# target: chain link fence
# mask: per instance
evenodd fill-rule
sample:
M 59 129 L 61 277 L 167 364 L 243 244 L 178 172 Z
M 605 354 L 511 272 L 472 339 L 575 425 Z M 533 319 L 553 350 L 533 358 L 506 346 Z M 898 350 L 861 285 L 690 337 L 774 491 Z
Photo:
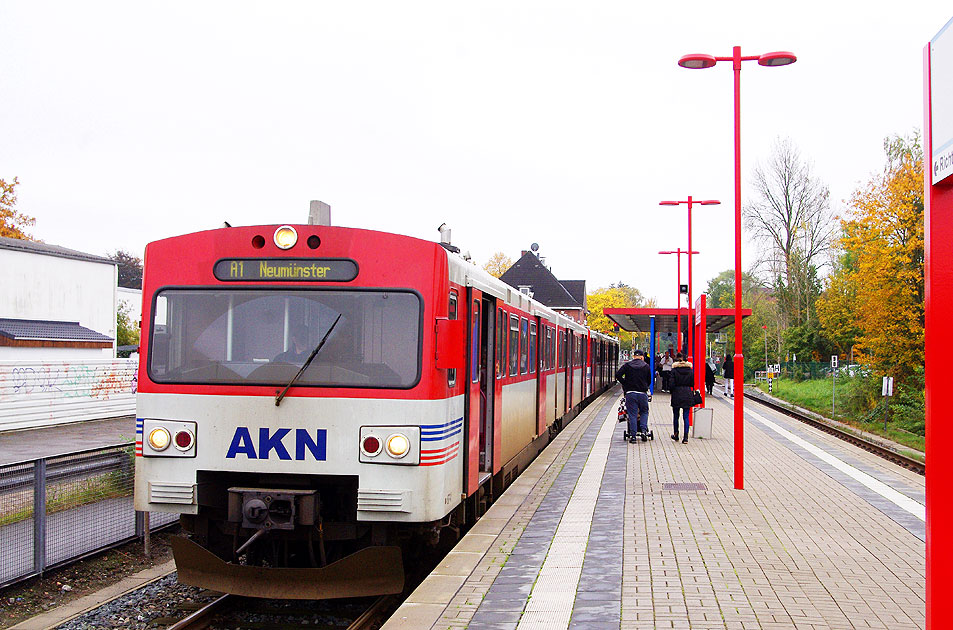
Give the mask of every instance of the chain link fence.
M 134 444 L 128 443 L 0 466 L 0 588 L 96 552 L 131 541 L 144 535 L 145 516 L 133 509 L 134 475 Z M 178 514 L 150 513 L 150 530 L 178 521 Z

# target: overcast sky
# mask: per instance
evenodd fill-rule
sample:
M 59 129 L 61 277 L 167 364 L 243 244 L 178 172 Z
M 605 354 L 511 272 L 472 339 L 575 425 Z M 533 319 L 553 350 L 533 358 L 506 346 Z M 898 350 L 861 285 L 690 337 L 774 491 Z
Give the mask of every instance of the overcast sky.
M 33 235 L 47 242 L 99 255 L 123 249 L 140 255 L 148 241 L 222 225 L 304 223 L 311 198 L 330 203 L 335 225 L 391 231 L 436 241 L 441 222 L 452 227 L 453 241 L 482 265 L 497 250 L 515 258 L 534 241 L 560 279 L 587 279 L 589 290 L 621 280 L 674 307 L 676 261 L 656 251 L 687 246 L 686 210 L 658 207 L 662 199 L 715 198 L 723 205 L 698 208 L 693 215 L 696 295 L 710 278 L 733 265 L 732 79 L 729 63 L 705 71 L 678 68 L 678 57 L 695 51 L 726 57 L 737 44 L 745 55 L 787 49 L 799 57 L 795 65 L 769 69 L 747 61 L 742 72 L 742 176 L 748 183 L 755 163 L 769 158 L 774 139 L 789 137 L 830 188 L 834 210 L 884 164 L 883 138 L 923 127 L 923 47 L 953 16 L 949 1 L 802 1 L 789 3 L 739 2 L 390 1 L 280 2 L 54 2 L 1 0 L 0 10 L 0 178 L 20 177 L 18 209 L 36 218 Z M 746 268 L 757 252 L 749 244 L 744 251 Z

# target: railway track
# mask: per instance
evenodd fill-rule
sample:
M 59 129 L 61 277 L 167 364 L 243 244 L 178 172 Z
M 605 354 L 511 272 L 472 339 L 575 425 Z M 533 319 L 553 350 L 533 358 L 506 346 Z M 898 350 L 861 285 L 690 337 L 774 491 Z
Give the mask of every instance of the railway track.
M 269 602 L 248 604 L 247 598 L 226 594 L 220 596 L 209 602 L 180 621 L 166 628 L 166 630 L 203 630 L 210 627 L 221 628 L 268 628 L 276 630 L 299 630 L 304 625 L 314 625 L 303 619 L 314 612 L 302 609 L 305 605 L 283 609 L 273 606 L 269 606 Z M 347 625 L 347 630 L 370 630 L 379 626 L 386 618 L 393 608 L 398 596 L 391 595 L 378 597 Z M 244 622 L 231 619 L 217 622 L 218 618 L 225 616 L 241 616 L 246 613 L 242 609 L 247 606 L 250 613 L 261 614 L 264 609 L 270 616 L 282 618 L 265 621 Z
M 746 385 L 745 390 L 745 397 L 774 410 L 812 426 L 892 462 L 919 474 L 925 475 L 925 463 L 897 452 L 879 443 L 869 440 L 824 421 L 810 416 L 790 407 L 749 392 Z

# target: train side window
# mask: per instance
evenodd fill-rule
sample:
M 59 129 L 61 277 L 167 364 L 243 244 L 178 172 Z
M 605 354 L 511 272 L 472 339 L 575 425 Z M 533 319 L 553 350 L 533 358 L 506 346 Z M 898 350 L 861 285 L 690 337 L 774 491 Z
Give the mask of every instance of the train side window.
M 510 322 L 509 347 L 509 375 L 513 376 L 518 374 L 519 362 L 519 317 L 516 315 L 510 315 Z
M 455 291 L 451 291 L 449 296 L 448 319 L 453 320 L 457 320 L 457 294 Z M 456 369 L 449 369 L 447 374 L 448 386 L 453 387 L 456 383 Z
M 496 334 L 496 374 L 497 378 L 505 376 L 506 339 L 505 322 L 505 317 L 502 309 L 497 309 Z
M 471 323 L 471 368 L 472 382 L 477 383 L 480 379 L 480 354 L 481 350 L 480 337 L 480 309 L 481 305 L 480 300 L 473 300 L 472 306 Z
M 555 368 L 555 327 L 548 327 L 547 335 L 549 344 L 547 354 L 547 366 L 550 370 Z
M 528 322 L 526 318 L 522 318 L 520 325 L 520 373 L 525 375 L 528 371 Z
M 535 373 L 537 368 L 537 323 L 530 323 L 529 340 L 529 370 L 531 373 Z
M 558 336 L 557 353 L 558 368 L 565 368 L 567 365 L 566 357 L 567 343 L 566 331 L 560 331 Z
M 555 346 L 556 332 L 555 327 L 548 327 L 547 337 L 548 337 L 547 366 L 550 370 L 555 368 Z

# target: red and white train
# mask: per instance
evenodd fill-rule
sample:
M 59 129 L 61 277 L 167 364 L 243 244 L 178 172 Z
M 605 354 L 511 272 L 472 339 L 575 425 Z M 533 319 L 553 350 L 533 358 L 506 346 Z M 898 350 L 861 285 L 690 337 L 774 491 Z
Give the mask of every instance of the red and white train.
M 179 513 L 186 536 L 175 539 L 174 551 L 181 581 L 221 591 L 261 597 L 319 598 L 400 592 L 403 584 L 402 547 L 425 544 L 476 519 L 567 421 L 612 382 L 618 357 L 617 340 L 588 330 L 495 278 L 441 244 L 395 234 L 323 225 L 225 227 L 158 241 L 147 245 L 144 265 L 141 358 L 137 407 L 136 510 Z

